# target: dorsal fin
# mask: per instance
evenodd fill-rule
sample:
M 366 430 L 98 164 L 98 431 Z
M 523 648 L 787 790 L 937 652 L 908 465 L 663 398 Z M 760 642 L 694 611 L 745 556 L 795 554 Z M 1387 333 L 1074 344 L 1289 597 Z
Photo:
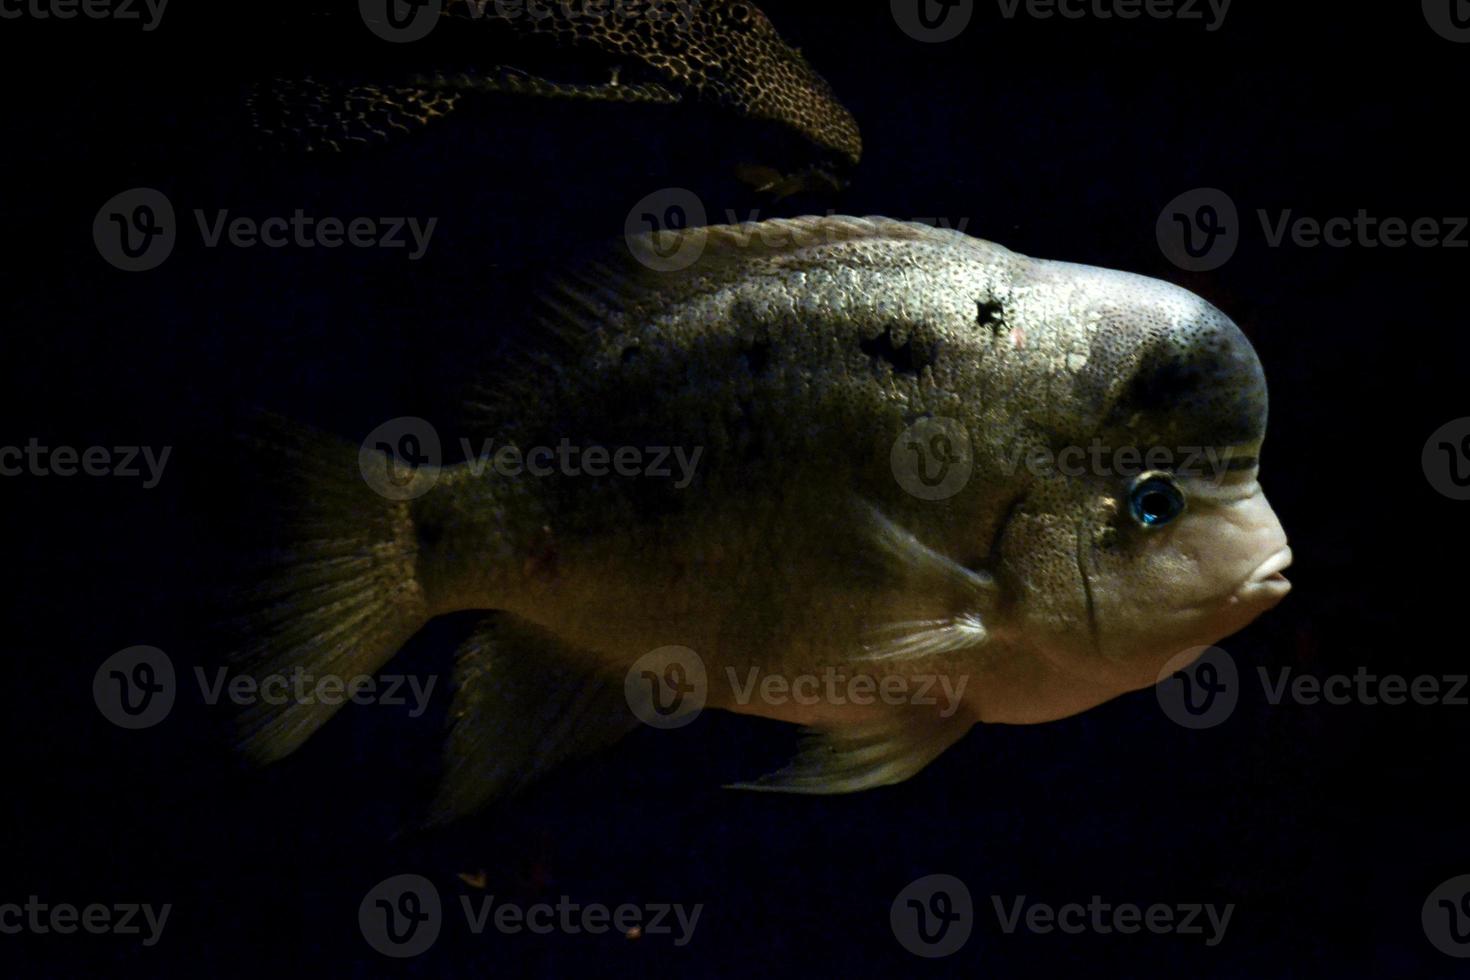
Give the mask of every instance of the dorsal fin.
M 627 236 L 597 261 L 572 274 L 554 280 L 539 296 L 541 327 L 575 336 L 604 327 L 613 318 L 656 313 L 691 296 L 710 293 L 741 279 L 766 272 L 797 271 L 834 246 L 866 242 L 930 241 L 951 246 L 958 240 L 980 243 L 962 233 L 929 225 L 877 217 L 809 216 L 684 229 L 664 229 Z M 880 252 L 852 251 L 855 265 L 881 261 Z

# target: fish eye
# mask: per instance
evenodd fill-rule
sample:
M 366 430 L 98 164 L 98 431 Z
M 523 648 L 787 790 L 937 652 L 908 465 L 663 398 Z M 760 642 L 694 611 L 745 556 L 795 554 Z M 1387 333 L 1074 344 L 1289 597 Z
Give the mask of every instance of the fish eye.
M 1146 528 L 1154 528 L 1167 525 L 1183 513 L 1185 506 L 1184 495 L 1167 476 L 1159 474 L 1145 474 L 1136 481 L 1129 495 L 1130 512 L 1137 523 Z

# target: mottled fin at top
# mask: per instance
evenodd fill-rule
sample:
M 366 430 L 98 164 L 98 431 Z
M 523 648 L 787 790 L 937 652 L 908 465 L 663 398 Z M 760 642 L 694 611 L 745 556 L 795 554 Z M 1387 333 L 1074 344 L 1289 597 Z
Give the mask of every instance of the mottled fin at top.
M 551 99 L 649 104 L 674 104 L 680 100 L 674 92 L 659 84 L 587 84 L 555 82 L 503 65 L 483 72 L 420 74 L 399 82 L 364 82 L 315 78 L 279 78 L 255 84 L 247 98 L 247 111 L 260 143 L 267 149 L 333 153 L 384 145 L 419 131 L 463 109 L 466 100 L 478 96 L 509 95 Z
M 419 130 L 454 111 L 462 95 L 457 92 L 427 85 L 402 85 L 343 82 L 308 77 L 296 79 L 274 79 L 256 84 L 247 98 L 247 111 L 260 143 L 266 148 L 305 152 L 342 152 L 350 149 L 384 145 Z
M 638 725 L 626 702 L 620 678 L 610 677 L 591 659 L 545 631 L 503 612 L 487 616 L 458 650 L 454 671 L 455 691 L 450 711 L 451 728 L 445 751 L 442 779 L 429 819 L 438 825 L 472 812 L 495 798 L 515 793 L 559 763 L 590 754 L 612 744 Z
M 803 794 L 836 794 L 856 792 L 899 783 L 915 775 L 965 734 L 971 722 L 957 714 L 948 718 L 915 710 L 906 710 L 863 725 L 840 729 L 803 729 L 800 749 L 788 766 L 750 782 L 730 784 L 725 788 Z

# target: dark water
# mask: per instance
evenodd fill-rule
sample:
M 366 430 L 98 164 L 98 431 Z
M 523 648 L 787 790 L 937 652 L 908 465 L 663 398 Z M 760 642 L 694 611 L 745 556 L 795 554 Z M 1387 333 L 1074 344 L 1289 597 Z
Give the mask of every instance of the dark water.
M 1442 882 L 1470 871 L 1463 798 L 1469 706 L 1271 704 L 1256 674 L 1452 676 L 1465 673 L 1466 505 L 1435 491 L 1420 462 L 1429 434 L 1467 412 L 1466 241 L 1454 218 L 1470 213 L 1460 142 L 1470 47 L 1440 38 L 1419 8 L 1299 11 L 1239 2 L 1214 32 L 1198 21 L 1008 18 L 985 2 L 957 41 L 922 45 L 900 30 L 886 4 L 847 4 L 841 13 L 774 1 L 763 6 L 831 82 L 862 124 L 868 152 L 849 189 L 831 198 L 760 203 L 727 177 L 746 137 L 709 119 L 545 106 L 502 112 L 486 128 L 454 127 L 370 156 L 305 164 L 251 155 L 233 113 L 238 82 L 301 58 L 311 31 L 282 30 L 255 10 L 170 6 L 154 32 L 114 21 L 0 20 L 7 99 L 1 203 L 6 445 L 174 446 L 164 480 L 5 478 L 11 607 L 1 902 L 172 904 L 163 937 L 0 934 L 0 969 L 11 975 L 438 975 L 1450 977 L 1467 969 L 1430 942 L 1435 928 L 1470 919 L 1426 901 Z M 516 802 L 435 833 L 398 833 L 432 774 L 444 699 L 423 715 L 349 707 L 288 762 L 261 772 L 239 768 L 191 684 L 165 723 L 133 733 L 108 724 L 92 702 L 92 676 L 106 656 L 137 643 L 164 648 L 183 674 L 204 660 L 200 590 L 221 559 L 198 548 L 198 512 L 232 493 L 205 461 L 242 408 L 260 405 L 357 438 L 385 418 L 419 414 L 452 429 L 456 392 L 492 359 L 529 281 L 594 239 L 618 235 L 635 200 L 671 185 L 695 189 L 715 220 L 827 210 L 942 221 L 1028 254 L 1137 271 L 1185 285 L 1230 313 L 1255 342 L 1272 384 L 1272 421 L 1262 477 L 1297 551 L 1288 602 L 1225 644 L 1242 671 L 1238 706 L 1225 724 L 1192 732 L 1169 721 L 1149 690 L 1050 726 L 979 728 L 908 784 L 859 795 L 816 799 L 731 793 L 717 787 L 778 766 L 793 743 L 787 727 L 710 712 L 681 732 L 640 731 L 593 761 L 568 767 Z M 190 224 L 170 260 L 151 272 L 124 275 L 98 258 L 90 226 L 104 200 L 135 186 L 157 187 L 178 207 L 244 215 L 439 216 L 423 261 L 387 249 L 205 249 Z M 458 898 L 485 894 L 503 901 L 704 905 L 693 936 L 470 934 Z M 1225 936 L 1003 930 L 993 900 L 1235 906 Z M 409 871 L 435 881 L 450 919 L 430 952 L 397 962 L 371 951 L 358 927 L 358 904 L 377 881 Z M 974 932 L 959 953 L 930 961 L 906 953 L 890 928 L 890 904 L 911 881 L 937 872 L 961 878 L 974 898 Z M 1237 207 L 1238 251 L 1216 270 L 1186 272 L 1162 251 L 1155 225 L 1168 202 L 1201 186 L 1224 189 Z M 1274 246 L 1258 212 L 1324 220 L 1364 212 L 1378 218 L 1433 219 L 1460 247 Z M 434 622 L 403 653 L 404 673 L 443 671 L 469 619 Z M 483 894 L 454 876 L 484 870 Z

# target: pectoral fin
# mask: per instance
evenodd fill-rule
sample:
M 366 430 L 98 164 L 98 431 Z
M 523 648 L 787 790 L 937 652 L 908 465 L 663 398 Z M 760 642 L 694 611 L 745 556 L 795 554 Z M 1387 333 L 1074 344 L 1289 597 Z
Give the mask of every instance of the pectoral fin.
M 865 549 L 878 566 L 886 587 L 897 594 L 913 596 L 915 609 L 940 610 L 943 615 L 906 618 L 872 627 L 865 632 L 859 661 L 910 661 L 957 652 L 984 644 L 989 636 L 984 620 L 985 611 L 994 606 L 996 588 L 993 578 L 984 572 L 972 570 L 933 550 L 870 504 L 859 502 L 857 506 Z
M 429 822 L 443 823 L 477 809 L 491 799 L 516 792 L 561 762 L 590 754 L 617 741 L 639 724 L 625 701 L 621 681 L 610 677 L 590 657 L 549 633 L 506 613 L 488 615 L 456 654 L 450 729 L 441 782 Z
M 943 718 L 907 710 L 864 725 L 839 729 L 804 729 L 799 753 L 786 767 L 750 782 L 731 784 L 725 788 L 805 794 L 835 794 L 855 792 L 903 782 L 924 768 L 967 732 L 970 723 L 957 717 Z

